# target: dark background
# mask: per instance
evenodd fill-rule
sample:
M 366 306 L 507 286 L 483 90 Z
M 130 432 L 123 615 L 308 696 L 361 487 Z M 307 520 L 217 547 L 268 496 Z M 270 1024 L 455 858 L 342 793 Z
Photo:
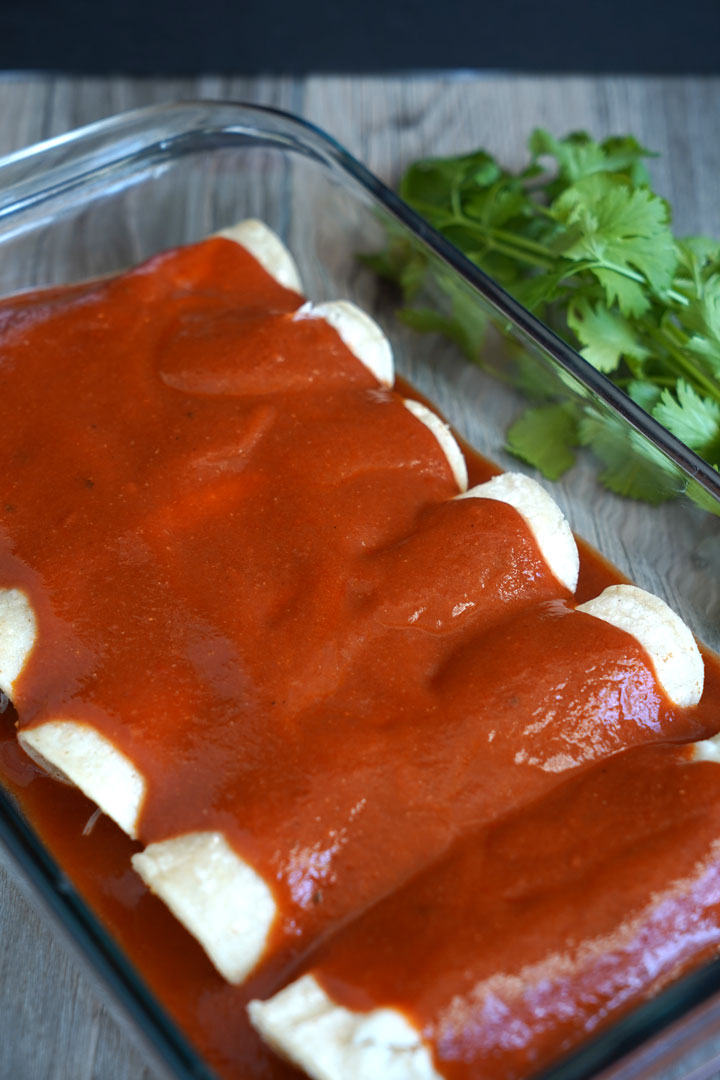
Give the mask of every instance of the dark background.
M 720 69 L 720 0 L 604 0 L 535 0 L 475 0 L 387 0 L 333 0 L 193 0 L 110 0 L 0 0 L 0 69 L 133 74 L 263 73 L 350 72 L 363 73 L 452 68 L 562 72 L 717 73 Z

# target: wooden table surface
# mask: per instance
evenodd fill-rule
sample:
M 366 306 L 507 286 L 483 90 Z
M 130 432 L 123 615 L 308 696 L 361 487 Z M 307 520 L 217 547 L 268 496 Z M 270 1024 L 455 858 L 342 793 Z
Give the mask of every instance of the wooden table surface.
M 479 76 L 465 74 L 394 78 L 312 77 L 300 80 L 284 78 L 102 79 L 8 75 L 0 78 L 0 155 L 103 117 L 146 104 L 201 97 L 253 101 L 297 112 L 332 133 L 386 181 L 395 182 L 404 164 L 418 155 L 460 152 L 484 144 L 511 167 L 523 160 L 525 140 L 535 126 L 545 126 L 557 134 L 584 128 L 597 136 L 628 131 L 662 155 L 651 167 L 657 189 L 673 202 L 677 232 L 720 234 L 720 79 Z M 147 1064 L 142 1050 L 106 1008 L 96 989 L 43 916 L 25 897 L 22 885 L 0 851 L 0 1080 L 154 1080 L 159 1075 Z M 694 1060 L 687 1059 L 665 1076 L 685 1076 Z M 720 1074 L 703 1070 L 703 1078 Z

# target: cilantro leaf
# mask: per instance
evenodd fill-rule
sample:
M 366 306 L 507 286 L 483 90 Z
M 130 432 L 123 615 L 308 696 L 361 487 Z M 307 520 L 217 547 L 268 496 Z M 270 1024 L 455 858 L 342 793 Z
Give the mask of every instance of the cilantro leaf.
M 691 479 L 688 484 L 686 490 L 687 496 L 697 505 L 702 509 L 715 515 L 720 517 L 720 508 L 716 498 L 707 491 L 696 480 Z M 715 471 L 720 473 L 720 469 L 716 464 L 713 467 Z
M 380 252 L 359 254 L 358 258 L 367 266 L 381 277 L 393 281 L 399 285 L 407 299 L 411 298 L 424 284 L 427 271 L 427 258 L 402 236 L 391 236 L 384 250 Z
M 661 397 L 662 390 L 650 382 L 639 380 L 631 380 L 626 388 L 629 395 L 634 401 L 648 412 L 652 412 Z
M 617 369 L 623 357 L 641 361 L 649 355 L 649 351 L 639 340 L 629 321 L 621 316 L 612 312 L 604 305 L 600 303 L 594 305 L 585 298 L 580 298 L 569 305 L 567 317 L 568 324 L 575 333 L 583 347 L 580 354 L 601 372 L 610 372 Z
M 406 307 L 397 312 L 399 318 L 407 325 L 423 333 L 433 332 L 442 334 L 455 342 L 472 361 L 478 362 L 478 343 L 484 340 L 484 327 L 480 325 L 482 317 L 476 310 L 468 312 L 468 316 L 465 321 L 456 309 L 451 315 L 445 315 L 433 308 L 414 308 Z
M 578 420 L 576 408 L 568 403 L 543 405 L 526 410 L 511 426 L 507 434 L 506 449 L 515 456 L 539 469 L 547 479 L 556 480 L 575 463 L 574 447 L 578 444 Z
M 657 157 L 658 155 L 641 145 L 633 136 L 612 136 L 604 140 L 601 145 L 605 155 L 606 165 L 606 171 L 623 174 L 635 185 L 649 185 L 650 181 L 648 171 L 643 162 L 643 158 Z
M 683 314 L 683 323 L 690 331 L 695 331 L 687 342 L 687 349 L 704 359 L 712 372 L 720 379 L 720 273 L 712 275 L 707 281 L 702 281 L 697 291 L 697 298 L 689 304 L 687 309 Z
M 573 132 L 560 141 L 543 129 L 536 129 L 529 138 L 529 149 L 535 157 L 550 155 L 558 162 L 560 179 L 573 182 L 585 176 L 600 172 L 608 172 L 624 174 L 636 184 L 648 184 L 649 178 L 642 161 L 643 157 L 656 156 L 640 145 L 632 136 L 612 137 L 599 144 L 584 132 Z
M 559 140 L 546 130 L 536 128 L 531 135 L 528 143 L 530 151 L 536 157 L 551 156 L 558 162 L 560 178 L 573 182 L 585 176 L 605 169 L 605 155 L 600 145 L 583 132 L 570 133 L 565 139 Z
M 632 430 L 628 438 L 627 428 L 613 415 L 604 415 L 590 409 L 578 425 L 579 444 L 590 447 L 594 455 L 598 457 L 604 466 L 600 474 L 600 481 L 614 493 L 658 504 L 677 496 L 683 487 L 675 468 L 661 452 Z
M 554 217 L 566 226 L 566 234 L 559 239 L 556 249 L 570 259 L 588 261 L 590 270 L 600 269 L 633 278 L 632 270 L 644 276 L 653 291 L 660 292 L 670 286 L 677 264 L 677 251 L 673 235 L 668 223 L 667 203 L 646 188 L 632 188 L 615 177 L 596 174 L 584 178 L 567 188 L 555 200 L 550 209 Z M 637 314 L 637 304 L 623 314 Z M 617 296 L 623 311 L 622 296 Z
M 712 276 L 720 270 L 720 242 L 701 236 L 689 236 L 678 242 L 679 268 L 679 276 L 687 275 L 695 292 L 701 295 L 702 289 L 702 283 L 705 277 Z
M 677 381 L 675 396 L 667 389 L 663 390 L 659 401 L 652 410 L 653 416 L 690 447 L 712 460 L 716 458 L 720 461 L 720 404 L 710 399 L 704 399 L 683 379 Z
M 417 161 L 406 172 L 401 181 L 399 194 L 412 205 L 421 203 L 427 206 L 452 210 L 454 197 L 466 190 L 473 192 L 494 183 L 501 174 L 501 169 L 487 152 L 482 150 L 468 154 L 446 158 L 430 158 Z
M 609 308 L 616 304 L 622 315 L 628 317 L 638 317 L 643 315 L 651 309 L 651 302 L 641 284 L 625 276 L 616 270 L 597 267 L 592 271 L 604 290 L 606 302 Z
M 548 301 L 556 298 L 562 287 L 562 282 L 565 275 L 563 270 L 554 274 L 550 273 L 522 279 L 514 285 L 512 291 L 519 301 L 532 311 L 542 311 Z

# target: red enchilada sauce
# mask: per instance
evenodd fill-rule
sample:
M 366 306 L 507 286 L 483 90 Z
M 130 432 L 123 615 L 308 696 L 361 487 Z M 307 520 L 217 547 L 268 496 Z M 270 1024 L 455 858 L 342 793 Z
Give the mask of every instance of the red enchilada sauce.
M 551 1064 L 592 1033 L 720 949 L 720 765 L 688 761 L 685 749 L 666 745 L 630 751 L 567 781 L 559 790 L 497 824 L 467 836 L 442 860 L 333 938 L 315 959 L 312 972 L 334 999 L 355 1010 L 394 1006 L 406 1012 L 433 1050 L 437 1069 L 451 1080 L 470 1080 L 474 1077 L 520 1080 Z
M 510 507 L 487 500 L 450 501 L 458 488 L 434 436 L 354 358 L 327 323 L 294 314 L 301 299 L 278 285 L 240 247 L 220 239 L 164 255 L 115 280 L 0 304 L 0 388 L 5 416 L 0 432 L 0 455 L 8 481 L 0 537 L 0 586 L 25 589 L 38 616 L 39 641 L 15 689 L 20 727 L 63 716 L 90 723 L 123 750 L 146 777 L 147 793 L 138 830 L 143 844 L 189 831 L 217 829 L 272 884 L 279 909 L 265 972 L 249 992 L 267 994 L 309 945 L 428 865 L 464 833 L 553 789 L 567 773 L 631 745 L 702 737 L 717 727 L 717 680 L 695 710 L 674 709 L 659 689 L 644 651 L 628 635 L 572 609 L 568 596 L 547 569 L 526 526 Z M 186 1028 L 223 1068 L 251 1040 L 199 1035 L 194 973 L 166 980 L 156 958 L 139 964 Z M 135 956 L 158 948 L 134 939 L 90 872 L 84 870 L 82 885 Z M 211 999 L 237 1006 L 249 993 L 226 988 L 182 930 L 171 933 L 216 986 Z M 123 859 L 115 864 L 125 891 L 167 925 Z M 546 731 L 531 733 L 527 715 L 553 700 L 556 720 Z M 63 825 L 50 840 L 71 872 L 79 872 Z M 21 800 L 47 836 L 46 812 L 33 806 L 34 780 Z M 472 483 L 495 471 L 473 455 Z M 56 803 L 81 798 L 51 787 Z

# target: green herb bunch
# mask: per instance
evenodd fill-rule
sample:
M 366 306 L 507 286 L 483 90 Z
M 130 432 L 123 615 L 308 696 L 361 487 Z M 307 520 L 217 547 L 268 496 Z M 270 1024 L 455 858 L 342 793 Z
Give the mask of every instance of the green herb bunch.
M 720 243 L 703 237 L 675 238 L 668 203 L 652 191 L 643 159 L 652 155 L 631 136 L 613 137 L 599 143 L 580 132 L 559 140 L 543 130 L 535 130 L 529 141 L 531 160 L 518 174 L 506 171 L 484 150 L 458 157 L 422 160 L 409 167 L 400 184 L 401 196 L 481 268 L 569 342 L 597 369 L 607 374 L 639 404 L 713 466 L 720 465 Z M 647 478 L 663 464 L 639 443 L 630 454 L 607 417 L 587 403 L 569 401 L 534 387 L 537 402 L 514 423 L 507 434 L 507 448 L 554 480 L 574 463 L 576 446 L 591 445 L 602 462 L 601 481 L 618 494 L 659 501 L 677 493 L 677 478 L 668 474 L 665 486 Z M 404 296 L 403 318 L 418 329 L 443 332 L 461 344 L 473 359 L 480 359 L 482 326 L 459 297 L 450 297 L 452 312 L 448 317 L 415 303 L 428 272 L 426 257 L 399 234 L 390 233 L 386 250 L 367 259 L 379 273 L 398 282 Z M 699 487 L 694 496 L 707 506 L 712 505 Z

